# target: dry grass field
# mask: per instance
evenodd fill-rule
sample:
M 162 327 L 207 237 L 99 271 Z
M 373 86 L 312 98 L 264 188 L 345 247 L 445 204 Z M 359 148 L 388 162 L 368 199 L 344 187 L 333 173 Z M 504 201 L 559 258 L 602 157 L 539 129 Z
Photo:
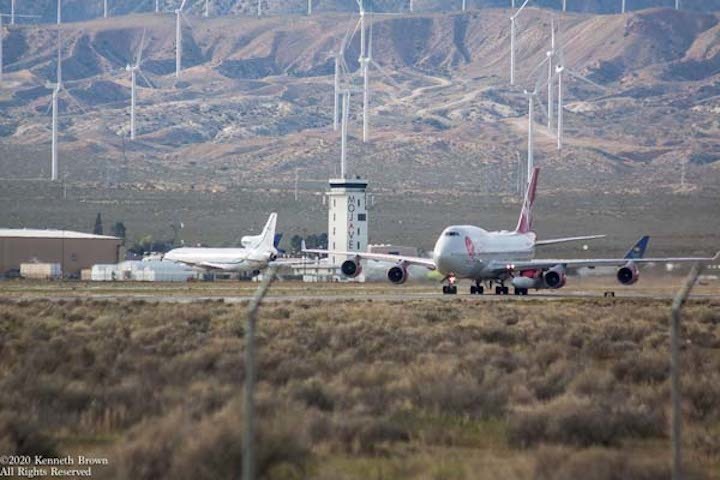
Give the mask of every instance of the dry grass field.
M 458 298 L 451 302 L 432 299 L 401 302 L 364 300 L 328 302 L 316 300 L 271 303 L 262 307 L 259 328 L 259 379 L 258 394 L 260 471 L 264 479 L 577 479 L 669 479 L 668 302 L 638 299 L 484 302 Z M 240 471 L 241 453 L 244 305 L 214 301 L 185 304 L 138 301 L 6 299 L 0 302 L 0 445 L 2 453 L 106 455 L 111 465 L 96 471 L 96 478 L 232 478 Z M 720 468 L 720 301 L 696 299 L 687 306 L 683 334 L 684 443 L 690 478 L 719 479 Z

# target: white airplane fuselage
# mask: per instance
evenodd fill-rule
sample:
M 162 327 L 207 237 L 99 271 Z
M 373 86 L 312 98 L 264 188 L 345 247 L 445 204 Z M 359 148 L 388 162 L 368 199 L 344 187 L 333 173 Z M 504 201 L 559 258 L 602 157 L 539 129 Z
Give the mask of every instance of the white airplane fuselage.
M 479 227 L 466 225 L 459 225 L 446 228 L 437 240 L 433 252 L 433 259 L 439 272 L 446 276 L 453 275 L 457 278 L 464 278 L 476 280 L 493 280 L 498 278 L 497 271 L 488 268 L 490 262 L 506 264 L 510 267 L 516 261 L 523 261 L 530 260 L 534 257 L 536 236 L 533 232 L 521 233 L 507 231 L 489 232 Z
M 264 269 L 272 259 L 272 253 L 267 251 L 259 251 L 254 249 L 236 248 L 194 248 L 184 247 L 171 250 L 164 255 L 163 260 L 177 262 L 186 264 L 202 270 L 212 270 L 214 269 L 235 272 L 246 272 Z

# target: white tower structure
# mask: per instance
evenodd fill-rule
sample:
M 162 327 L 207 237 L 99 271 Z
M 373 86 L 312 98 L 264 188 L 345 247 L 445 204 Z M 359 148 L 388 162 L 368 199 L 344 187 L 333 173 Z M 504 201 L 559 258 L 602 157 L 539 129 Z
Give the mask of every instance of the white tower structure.
M 334 250 L 352 252 L 366 252 L 368 247 L 367 186 L 367 180 L 356 178 L 351 178 L 346 160 L 346 141 L 350 92 L 344 91 L 342 97 L 341 178 L 329 179 L 329 189 L 327 193 L 328 207 L 328 250 Z M 343 256 L 329 255 L 330 265 L 341 265 L 348 258 Z M 353 279 L 360 282 L 364 281 L 364 275 L 361 273 Z

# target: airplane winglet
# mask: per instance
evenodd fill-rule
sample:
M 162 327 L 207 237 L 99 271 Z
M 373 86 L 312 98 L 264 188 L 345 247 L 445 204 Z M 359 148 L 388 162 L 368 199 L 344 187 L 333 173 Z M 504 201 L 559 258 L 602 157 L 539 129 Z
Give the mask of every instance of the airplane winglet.
M 306 245 L 306 243 L 304 239 L 302 239 L 301 242 L 301 251 L 304 252 L 307 250 Z
M 719 250 L 711 260 L 712 262 L 720 260 L 720 252 Z

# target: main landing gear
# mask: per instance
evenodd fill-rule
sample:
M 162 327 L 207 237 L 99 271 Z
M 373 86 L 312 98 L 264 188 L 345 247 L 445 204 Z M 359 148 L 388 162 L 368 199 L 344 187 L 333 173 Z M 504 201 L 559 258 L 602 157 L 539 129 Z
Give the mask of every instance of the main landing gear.
M 470 289 L 470 294 L 473 295 L 482 295 L 484 292 L 484 287 L 482 286 L 480 281 L 476 281 L 476 284 L 471 286 Z

